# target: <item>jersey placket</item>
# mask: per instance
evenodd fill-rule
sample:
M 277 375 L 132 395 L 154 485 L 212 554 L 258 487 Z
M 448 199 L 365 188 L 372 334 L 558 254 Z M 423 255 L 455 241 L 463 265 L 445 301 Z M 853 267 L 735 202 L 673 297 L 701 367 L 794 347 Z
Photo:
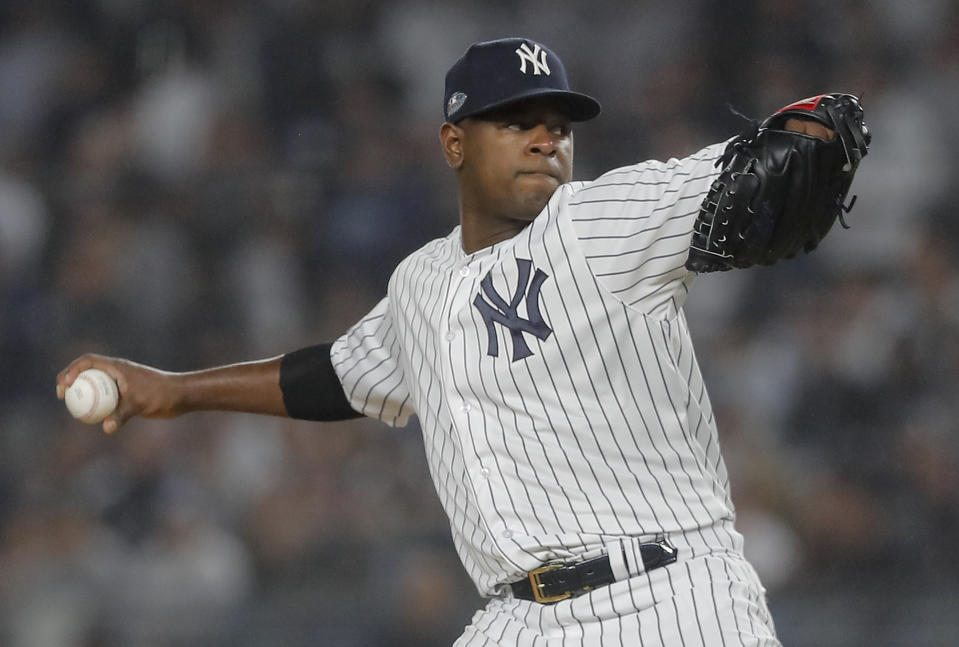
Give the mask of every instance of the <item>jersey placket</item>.
M 513 538 L 516 529 L 508 527 L 503 518 L 497 513 L 492 494 L 493 487 L 490 481 L 500 477 L 491 461 L 483 462 L 477 452 L 487 448 L 482 446 L 485 438 L 480 429 L 483 424 L 481 406 L 467 379 L 458 377 L 454 361 L 462 362 L 463 344 L 480 343 L 479 330 L 465 330 L 459 320 L 471 321 L 471 317 L 461 317 L 463 309 L 472 307 L 472 301 L 479 288 L 482 278 L 496 262 L 499 255 L 491 248 L 481 256 L 466 258 L 455 271 L 456 275 L 451 284 L 444 313 L 444 390 L 464 467 L 477 507 L 477 512 L 491 540 L 505 559 L 499 543 Z

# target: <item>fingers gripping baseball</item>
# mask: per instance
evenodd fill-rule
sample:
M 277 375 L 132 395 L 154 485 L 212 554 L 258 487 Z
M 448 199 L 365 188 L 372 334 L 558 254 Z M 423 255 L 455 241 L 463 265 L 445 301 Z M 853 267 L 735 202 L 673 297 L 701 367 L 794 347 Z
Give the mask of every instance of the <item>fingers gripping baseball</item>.
M 56 392 L 58 399 L 64 400 L 68 388 L 72 386 L 82 372 L 91 369 L 100 369 L 116 382 L 119 397 L 116 408 L 102 421 L 102 430 L 107 433 L 113 433 L 135 416 L 147 418 L 169 418 L 177 415 L 173 374 L 161 371 L 125 360 L 92 354 L 87 354 L 77 358 L 59 373 L 57 377 Z

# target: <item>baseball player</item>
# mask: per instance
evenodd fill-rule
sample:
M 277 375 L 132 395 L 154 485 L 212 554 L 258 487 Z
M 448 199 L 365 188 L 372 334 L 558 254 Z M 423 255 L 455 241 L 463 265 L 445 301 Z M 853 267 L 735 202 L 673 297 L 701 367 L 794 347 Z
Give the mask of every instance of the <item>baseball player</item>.
M 102 424 L 111 434 L 133 416 L 170 417 L 194 410 L 232 410 L 328 421 L 366 415 L 398 427 L 418 415 L 430 469 L 464 567 L 488 601 L 455 644 L 460 647 L 594 645 L 779 646 L 759 580 L 744 556 L 713 414 L 681 308 L 697 272 L 771 262 L 814 247 L 828 225 L 777 239 L 779 181 L 796 183 L 826 164 L 822 148 L 832 141 L 850 159 L 845 129 L 866 130 L 841 112 L 850 95 L 826 95 L 791 106 L 734 140 L 707 147 L 684 159 L 644 162 L 609 172 L 592 182 L 572 182 L 573 123 L 595 118 L 601 110 L 596 99 L 570 90 L 562 62 L 551 50 L 529 39 L 513 38 L 474 44 L 446 74 L 442 152 L 458 179 L 460 222 L 445 238 L 431 241 L 398 264 L 383 300 L 338 340 L 269 359 L 188 373 L 168 373 L 123 360 L 87 355 L 74 360 L 58 377 L 59 396 L 83 368 L 98 367 L 116 377 L 121 394 L 119 409 Z M 741 247 L 729 247 L 718 233 L 735 218 L 748 218 L 733 234 Z M 840 213 L 848 182 L 825 201 L 833 219 Z M 804 166 L 797 161 L 803 145 L 821 156 Z M 761 201 L 742 204 L 742 194 L 758 192 Z M 824 116 L 830 109 L 847 120 L 841 123 Z

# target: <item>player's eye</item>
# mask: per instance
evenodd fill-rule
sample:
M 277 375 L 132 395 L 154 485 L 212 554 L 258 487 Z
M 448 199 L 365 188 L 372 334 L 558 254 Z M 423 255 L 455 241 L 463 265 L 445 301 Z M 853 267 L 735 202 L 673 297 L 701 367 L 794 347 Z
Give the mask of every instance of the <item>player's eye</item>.
M 524 125 L 520 123 L 516 122 L 507 123 L 506 127 L 511 130 L 517 131 L 521 131 L 526 129 Z

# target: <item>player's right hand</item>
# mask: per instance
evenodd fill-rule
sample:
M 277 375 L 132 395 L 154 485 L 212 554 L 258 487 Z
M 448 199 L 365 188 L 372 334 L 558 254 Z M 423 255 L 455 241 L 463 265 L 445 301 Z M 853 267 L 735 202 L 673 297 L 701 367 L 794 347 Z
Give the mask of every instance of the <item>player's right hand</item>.
M 149 418 L 171 418 L 179 415 L 177 389 L 176 374 L 164 371 L 122 359 L 93 354 L 85 354 L 75 359 L 57 375 L 56 394 L 61 401 L 65 396 L 66 389 L 73 383 L 79 373 L 90 368 L 100 369 L 112 377 L 118 383 L 119 399 L 116 410 L 101 422 L 104 433 L 114 433 L 134 416 Z

